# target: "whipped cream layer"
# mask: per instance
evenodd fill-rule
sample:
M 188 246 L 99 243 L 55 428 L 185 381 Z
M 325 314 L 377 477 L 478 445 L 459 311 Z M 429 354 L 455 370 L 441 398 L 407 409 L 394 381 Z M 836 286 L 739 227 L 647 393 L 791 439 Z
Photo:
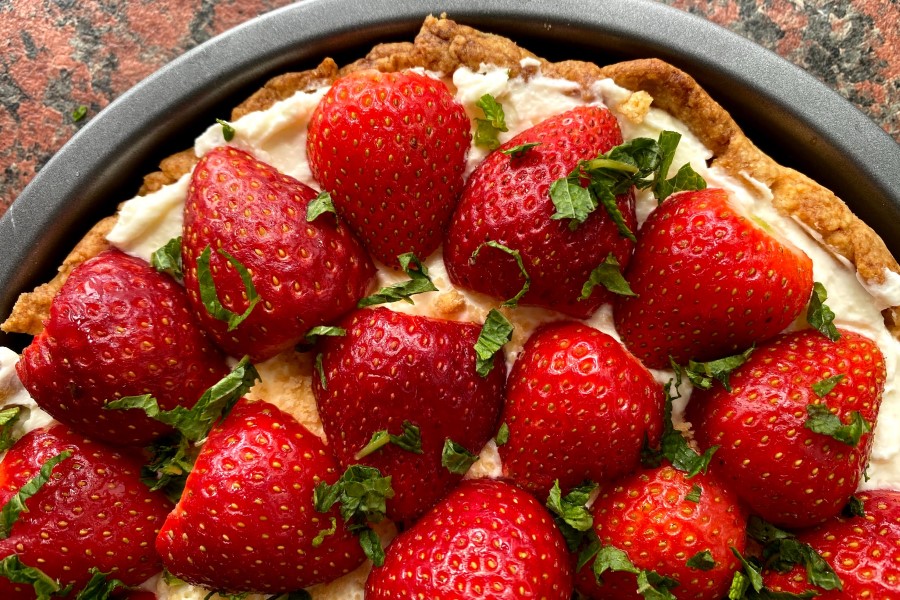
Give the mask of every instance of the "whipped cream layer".
M 895 380 L 900 366 L 900 343 L 886 330 L 880 310 L 900 304 L 900 276 L 888 271 L 882 285 L 863 283 L 850 263 L 826 250 L 817 235 L 773 208 L 771 190 L 748 176 L 735 177 L 707 165 L 713 154 L 683 123 L 657 108 L 635 110 L 636 100 L 648 101 L 608 80 L 597 81 L 585 95 L 576 83 L 541 75 L 538 60 L 522 60 L 527 76 L 511 78 L 507 69 L 483 65 L 477 72 L 463 67 L 443 78 L 472 119 L 483 116 L 476 103 L 484 94 L 491 94 L 503 105 L 508 131 L 499 134 L 501 143 L 551 116 L 584 104 L 606 105 L 618 118 L 625 140 L 646 136 L 656 139 L 663 129 L 683 134 L 672 166 L 675 170 L 688 161 L 710 186 L 727 189 L 737 207 L 807 253 L 813 259 L 815 280 L 823 283 L 829 292 L 828 305 L 836 312 L 836 325 L 862 333 L 876 341 L 886 358 L 887 378 L 867 482 L 861 487 L 900 489 L 900 437 L 891 434 L 900 427 L 900 390 Z M 317 190 L 306 156 L 307 124 L 327 87 L 310 92 L 299 92 L 264 111 L 249 114 L 231 123 L 236 135 L 229 143 L 224 140 L 222 125 L 212 125 L 195 141 L 194 150 L 198 158 L 219 145 L 230 145 L 247 151 Z M 108 237 L 109 242 L 128 253 L 149 261 L 151 253 L 182 232 L 182 214 L 191 174 L 155 192 L 126 201 L 121 208 L 117 224 Z M 292 413 L 312 431 L 325 439 L 311 390 L 312 362 L 308 355 L 286 353 L 258 366 L 262 379 L 249 396 L 267 400 Z M 392 310 L 440 318 L 481 322 L 498 300 L 452 287 L 439 249 L 424 262 L 439 291 L 414 296 L 414 304 L 398 302 L 389 305 Z M 503 310 L 516 327 L 511 342 L 504 348 L 509 369 L 532 332 L 541 324 L 567 317 L 549 310 L 530 307 Z M 50 421 L 25 393 L 10 366 L 16 357 L 0 350 L 0 404 L 15 403 L 29 406 L 28 430 Z M 368 564 L 337 581 L 311 589 L 314 598 L 362 599 Z M 202 600 L 209 591 L 182 583 L 168 584 L 160 577 L 148 583 L 161 600 Z M 466 477 L 498 477 L 502 472 L 496 447 L 491 441 Z M 602 306 L 586 323 L 619 339 L 613 324 L 611 305 Z M 641 224 L 658 204 L 649 191 L 636 192 L 638 220 Z M 375 287 L 379 288 L 407 278 L 403 274 L 379 265 Z M 681 418 L 690 394 L 690 384 L 684 381 L 673 415 L 679 428 L 686 428 Z M 487 150 L 473 145 L 469 150 L 467 175 L 485 158 Z M 669 380 L 674 373 L 663 370 L 653 373 L 662 384 Z M 3 397 L 4 385 L 15 392 Z M 252 595 L 247 600 L 265 597 Z

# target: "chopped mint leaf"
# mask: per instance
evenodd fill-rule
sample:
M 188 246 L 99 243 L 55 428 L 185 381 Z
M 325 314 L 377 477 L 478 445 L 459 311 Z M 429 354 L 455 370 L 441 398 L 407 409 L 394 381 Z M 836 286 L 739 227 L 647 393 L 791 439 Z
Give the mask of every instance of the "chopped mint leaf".
M 861 436 L 871 431 L 871 426 L 858 411 L 853 411 L 850 415 L 850 423 L 845 425 L 838 416 L 834 414 L 824 404 L 809 404 L 806 408 L 808 416 L 803 426 L 814 432 L 829 436 L 850 446 L 858 446 Z
M 169 240 L 166 244 L 155 251 L 151 256 L 151 266 L 159 272 L 166 273 L 179 280 L 183 280 L 183 270 L 181 249 L 182 241 L 182 237 L 178 236 Z
M 317 326 L 310 329 L 305 335 L 305 342 L 310 345 L 313 345 L 318 342 L 318 337 L 340 337 L 346 335 L 346 330 L 340 327 L 334 326 Z
M 731 391 L 729 380 L 731 372 L 745 363 L 755 348 L 751 347 L 742 353 L 708 362 L 689 361 L 687 367 L 683 368 L 684 373 L 695 387 L 707 390 L 711 388 L 714 380 L 720 381 L 727 391 Z
M 550 218 L 555 220 L 570 219 L 569 228 L 574 231 L 579 224 L 583 224 L 591 213 L 596 209 L 597 204 L 591 196 L 589 191 L 579 185 L 579 177 L 573 178 L 560 178 L 552 183 L 549 192 L 551 200 L 557 210 Z
M 743 600 L 746 598 L 746 594 L 750 586 L 750 579 L 741 571 L 735 571 L 727 596 L 728 600 Z
M 5 578 L 14 583 L 22 583 L 33 587 L 37 600 L 50 600 L 52 596 L 68 594 L 71 590 L 71 586 L 64 588 L 40 569 L 28 566 L 22 563 L 18 554 L 11 554 L 0 560 L 0 576 Z
M 511 340 L 513 330 L 513 326 L 504 315 L 494 308 L 490 310 L 474 347 L 476 354 L 476 372 L 483 377 L 487 376 L 494 366 L 494 356 L 505 344 Z
M 222 128 L 222 132 L 223 138 L 226 142 L 230 142 L 234 137 L 236 132 L 233 126 L 228 122 L 222 119 L 217 118 L 216 121 Z
M 225 250 L 219 248 L 217 252 L 226 258 L 238 272 L 242 280 L 248 301 L 248 305 L 244 313 L 239 315 L 231 311 L 222 305 L 218 297 L 215 284 L 210 267 L 211 248 L 208 244 L 197 260 L 197 275 L 201 300 L 208 313 L 213 317 L 228 324 L 228 331 L 232 331 L 248 318 L 260 299 L 252 280 L 249 271 L 241 263 Z
M 312 546 L 316 548 L 321 546 L 327 536 L 334 535 L 337 530 L 337 521 L 336 517 L 332 516 L 330 520 L 331 520 L 331 525 L 329 528 L 325 528 L 319 531 L 319 532 L 312 542 Z
M 494 439 L 495 443 L 498 447 L 503 445 L 507 443 L 509 439 L 509 428 L 506 422 L 503 422 L 500 426 L 496 435 Z
M 630 296 L 636 296 L 623 276 L 621 271 L 621 267 L 618 261 L 611 252 L 604 261 L 591 272 L 588 280 L 584 283 L 579 301 L 588 299 L 597 285 L 601 285 L 609 291 L 619 295 Z
M 361 546 L 367 558 L 372 561 L 374 567 L 380 567 L 384 565 L 385 555 L 378 537 L 375 531 L 369 528 L 366 528 L 360 531 L 359 537 Z
M 689 493 L 685 496 L 685 500 L 695 503 L 699 503 L 702 493 L 702 488 L 698 484 L 694 484 L 691 489 Z
M 845 374 L 840 374 L 821 380 L 812 385 L 812 388 L 814 392 L 818 397 L 823 398 L 829 394 L 837 385 L 841 381 L 845 378 Z
M 751 516 L 748 522 L 748 535 L 763 545 L 763 557 L 765 566 L 784 573 L 789 570 L 795 565 L 803 565 L 807 573 L 807 582 L 826 590 L 842 590 L 842 583 L 840 579 L 830 566 L 811 546 L 796 539 L 793 534 L 780 529 L 755 516 Z
M 78 122 L 82 120 L 87 114 L 89 108 L 85 105 L 80 105 L 74 109 L 71 114 L 73 122 Z
M 638 587 L 637 591 L 646 600 L 676 600 L 676 597 L 672 594 L 670 590 L 678 586 L 678 582 L 670 577 L 661 575 L 654 571 L 643 570 L 638 573 L 637 578 Z
M 853 494 L 850 498 L 847 505 L 843 508 L 842 514 L 846 517 L 865 517 L 866 515 L 863 501 Z
M 601 543 L 594 529 L 585 532 L 584 541 L 578 553 L 576 567 L 576 571 L 579 571 L 596 557 L 601 548 Z
M 669 196 L 680 191 L 701 190 L 706 188 L 706 182 L 692 167 L 689 163 L 685 163 L 678 171 L 674 177 L 666 180 L 660 180 L 654 190 L 654 194 L 660 203 Z
M 14 428 L 25 409 L 21 406 L 16 405 L 12 405 L 0 410 L 0 452 L 4 452 L 13 446 L 16 440 L 13 438 Z
M 323 353 L 318 353 L 315 359 L 315 369 L 319 376 L 321 386 L 323 390 L 328 390 L 327 383 L 323 362 Z
M 474 137 L 474 143 L 478 146 L 494 149 L 500 146 L 499 137 L 499 133 L 508 131 L 505 121 L 505 116 L 502 105 L 490 94 L 484 94 L 476 104 L 484 112 L 484 118 L 476 118 L 476 131 Z
M 681 370 L 673 363 L 675 370 L 675 378 L 667 383 L 664 387 L 665 400 L 664 419 L 664 429 L 661 441 L 660 454 L 672 463 L 675 468 L 687 473 L 687 478 L 692 478 L 701 472 L 706 473 L 713 454 L 718 450 L 719 446 L 712 446 L 701 455 L 690 447 L 682 432 L 674 428 L 672 420 L 672 404 L 674 399 L 680 398 Z M 641 459 L 646 460 L 647 456 Z
M 373 467 L 362 465 L 350 465 L 339 480 L 333 484 L 322 482 L 317 485 L 314 491 L 314 506 L 317 511 L 323 513 L 329 512 L 334 504 L 340 503 L 339 509 L 343 518 L 353 530 L 366 528 L 365 523 L 380 523 L 385 517 L 387 500 L 394 497 L 394 491 L 391 486 L 391 477 L 382 477 L 380 471 Z
M 331 197 L 329 193 L 325 191 L 318 193 L 318 196 L 309 203 L 307 209 L 307 222 L 312 222 L 321 215 L 325 213 L 330 213 L 337 214 Z
M 579 549 L 585 533 L 593 528 L 593 518 L 586 506 L 591 494 L 599 487 L 596 483 L 589 482 L 573 489 L 563 498 L 558 480 L 555 480 L 546 503 L 564 538 L 571 553 Z
M 717 564 L 709 550 L 704 550 L 697 553 L 685 562 L 688 567 L 695 568 L 704 571 L 708 571 L 714 568 Z
M 613 546 L 603 546 L 598 551 L 592 567 L 597 583 L 602 586 L 602 574 L 608 570 L 615 572 L 628 572 L 636 575 L 640 572 L 630 560 L 625 552 Z
M 761 573 L 761 569 L 757 566 L 753 564 L 741 554 L 738 550 L 731 546 L 731 550 L 734 555 L 741 563 L 750 585 L 754 591 L 759 592 L 763 587 L 763 583 Z
M 225 416 L 239 399 L 251 388 L 260 377 L 254 366 L 249 362 L 249 357 L 244 357 L 228 375 L 208 389 L 190 410 L 180 405 L 169 411 L 160 409 L 156 399 L 149 395 L 123 397 L 108 403 L 104 409 L 120 409 L 141 408 L 149 417 L 174 428 L 189 440 L 195 442 L 205 438 L 214 423 Z
M 530 287 L 531 280 L 525 268 L 523 260 L 519 251 L 508 247 L 496 241 L 490 241 L 482 243 L 478 246 L 471 256 L 469 262 L 473 264 L 475 263 L 479 254 L 484 247 L 487 246 L 500 250 L 508 254 L 514 258 L 525 281 L 520 291 L 513 297 L 503 302 L 501 306 L 514 307 L 518 306 L 518 301 L 526 294 Z
M 512 147 L 501 151 L 504 154 L 513 158 L 519 158 L 523 156 L 527 153 L 533 148 L 540 145 L 540 142 L 529 142 Z
M 0 511 L 0 539 L 7 539 L 10 535 L 11 529 L 20 516 L 22 512 L 28 512 L 25 502 L 39 491 L 44 485 L 50 481 L 54 468 L 59 464 L 72 456 L 73 452 L 70 450 L 66 450 L 45 461 L 41 467 L 38 473 L 27 482 L 5 503 Z
M 408 253 L 397 256 L 401 267 L 410 279 L 383 288 L 374 294 L 361 299 L 358 303 L 359 308 L 388 303 L 402 300 L 410 304 L 414 304 L 411 296 L 425 292 L 438 291 L 430 277 L 427 269 L 413 253 Z M 414 269 L 409 265 L 415 265 Z
M 840 334 L 833 322 L 836 314 L 824 303 L 828 296 L 825 286 L 819 282 L 815 282 L 807 311 L 807 321 L 809 325 L 824 335 L 832 341 L 836 341 L 840 338 Z
M 162 490 L 173 503 L 177 503 L 183 491 L 187 477 L 193 468 L 196 452 L 190 443 L 184 436 L 176 434 L 155 442 L 149 449 L 153 458 L 142 468 L 142 482 L 154 491 Z
M 399 435 L 391 435 L 386 429 L 377 431 L 373 434 L 368 444 L 355 454 L 354 459 L 359 460 L 379 450 L 389 443 L 391 443 L 409 452 L 417 454 L 422 454 L 420 429 L 408 421 L 404 421 L 402 426 L 403 432 Z
M 450 473 L 464 475 L 469 469 L 478 459 L 478 455 L 470 452 L 464 447 L 447 437 L 442 452 L 441 463 Z
M 129 587 L 125 583 L 117 579 L 107 579 L 111 573 L 102 573 L 98 568 L 94 567 L 90 570 L 92 575 L 91 578 L 82 590 L 76 595 L 75 600 L 108 600 L 116 589 Z

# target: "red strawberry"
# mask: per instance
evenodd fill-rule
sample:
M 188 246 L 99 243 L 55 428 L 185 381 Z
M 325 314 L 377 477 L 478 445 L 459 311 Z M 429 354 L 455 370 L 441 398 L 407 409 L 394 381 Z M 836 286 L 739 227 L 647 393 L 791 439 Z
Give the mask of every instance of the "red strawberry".
M 112 249 L 82 264 L 74 270 L 54 300 L 44 331 L 25 349 L 16 369 L 22 383 L 40 406 L 58 420 L 93 438 L 116 444 L 145 445 L 171 429 L 150 418 L 141 410 L 103 410 L 108 401 L 124 396 L 152 394 L 165 411 L 179 406 L 192 407 L 203 392 L 228 373 L 223 356 L 202 332 L 182 288 L 170 277 L 157 272 L 142 260 Z
M 671 356 L 680 365 L 692 360 L 704 361 L 734 354 L 781 332 L 798 316 L 808 302 L 812 289 L 812 262 L 805 254 L 780 242 L 733 208 L 726 192 L 719 188 L 673 195 L 650 215 L 640 230 L 639 241 L 625 276 L 636 296 L 618 296 L 614 312 L 616 328 L 626 346 L 650 368 L 667 368 Z
M 443 82 L 414 72 L 386 73 L 368 71 L 350 74 L 336 81 L 320 102 L 310 121 L 307 150 L 311 170 L 317 181 L 332 195 L 335 207 L 375 258 L 396 268 L 398 255 L 411 251 L 423 260 L 439 246 L 463 185 L 463 176 L 470 137 L 470 123 L 463 108 L 457 103 Z
M 66 450 L 73 453 L 54 468 L 50 480 L 25 502 L 26 509 L 11 526 L 10 537 L 0 541 L 0 558 L 15 554 L 25 566 L 39 569 L 63 586 L 71 584 L 78 591 L 90 580 L 92 567 L 128 585 L 138 585 L 161 569 L 160 560 L 153 547 L 153 542 L 171 506 L 163 494 L 151 491 L 140 481 L 141 461 L 72 432 L 63 425 L 57 424 L 49 428 L 35 430 L 24 436 L 8 452 L 0 465 L 0 505 L 6 504 L 21 487 L 35 476 L 47 461 Z M 30 585 L 16 584 L 0 576 L 0 597 L 26 600 L 37 597 Z
M 411 528 L 397 537 L 387 549 L 383 567 L 373 569 L 366 583 L 366 600 L 392 600 L 398 598 L 441 598 L 445 600 L 468 600 L 474 598 L 501 600 L 536 598 L 551 600 L 568 600 L 572 593 L 572 565 L 563 538 L 546 509 L 524 491 L 500 480 L 466 480 Z
M 785 574 L 770 571 L 764 572 L 764 585 L 774 591 L 800 594 L 808 590 L 817 592 L 816 600 L 838 600 L 847 598 L 873 600 L 894 600 L 900 591 L 900 491 L 879 490 L 859 493 L 858 498 L 864 502 L 865 517 L 834 517 L 816 528 L 799 534 L 798 540 L 808 544 L 819 553 L 841 579 L 843 591 L 837 590 L 826 591 L 807 582 L 806 568 L 799 566 Z
M 499 448 L 505 473 L 540 498 L 545 498 L 557 478 L 563 491 L 579 485 L 586 479 L 598 482 L 622 476 L 639 466 L 641 451 L 646 442 L 656 447 L 661 433 L 664 406 L 662 389 L 647 369 L 612 337 L 582 323 L 552 323 L 539 329 L 530 337 L 511 371 L 502 421 L 509 427 L 509 441 Z
M 488 247 L 480 249 L 476 262 L 470 259 L 484 242 L 493 241 L 519 252 L 532 283 L 520 302 L 550 308 L 578 318 L 587 318 L 613 295 L 598 285 L 586 300 L 578 300 L 592 271 L 612 253 L 621 265 L 627 264 L 633 244 L 620 235 L 616 226 L 601 207 L 573 231 L 568 220 L 551 220 L 556 210 L 549 194 L 551 184 L 574 169 L 580 160 L 592 158 L 623 142 L 616 118 L 606 109 L 586 105 L 555 116 L 516 136 L 487 157 L 470 176 L 450 226 L 444 257 L 451 280 L 456 285 L 499 298 L 511 298 L 523 287 L 524 280 L 514 257 L 496 248 Z M 629 228 L 635 230 L 634 194 L 618 196 L 617 204 Z M 509 157 L 501 151 L 531 142 L 540 143 L 519 157 Z
M 839 330 L 841 338 L 834 343 L 813 329 L 782 335 L 756 349 L 747 362 L 730 374 L 731 392 L 718 385 L 709 391 L 695 390 L 688 406 L 687 418 L 693 425 L 696 440 L 701 447 L 720 446 L 712 461 L 723 479 L 762 518 L 774 524 L 789 527 L 802 527 L 817 524 L 840 511 L 856 488 L 868 460 L 873 440 L 872 433 L 862 432 L 857 444 L 849 444 L 804 426 L 810 417 L 809 405 L 822 405 L 839 418 L 838 425 L 850 425 L 854 413 L 874 427 L 886 378 L 884 358 L 875 343 L 863 336 L 849 331 Z M 842 377 L 830 391 L 820 388 L 826 379 Z
M 710 476 L 700 473 L 689 480 L 683 472 L 666 465 L 655 469 L 640 472 L 619 481 L 602 493 L 591 509 L 594 516 L 594 529 L 602 546 L 611 546 L 625 553 L 637 571 L 654 571 L 659 575 L 673 579 L 678 584 L 673 593 L 679 598 L 702 600 L 718 600 L 726 595 L 734 573 L 741 566 L 731 551 L 732 547 L 742 553 L 746 546 L 746 515 L 739 505 L 736 497 Z M 577 572 L 577 589 L 591 599 L 628 600 L 645 598 L 637 592 L 636 574 L 623 570 L 609 570 L 601 574 L 603 585 L 598 585 L 590 563 Z
M 366 291 L 375 268 L 354 236 L 331 215 L 321 215 L 310 222 L 307 218 L 307 207 L 318 195 L 313 189 L 261 162 L 245 152 L 229 147 L 220 147 L 205 155 L 195 168 L 185 209 L 183 246 L 184 280 L 190 299 L 204 326 L 227 352 L 234 356 L 250 355 L 255 363 L 297 345 L 312 327 L 328 323 L 353 308 Z M 233 313 L 244 314 L 250 304 L 240 273 L 219 250 L 227 251 L 248 270 L 260 299 L 246 320 L 229 332 L 229 324 L 212 316 L 203 303 L 198 275 L 198 260 L 207 246 L 211 247 L 210 265 L 216 293 L 222 305 Z
M 212 430 L 189 476 L 181 499 L 166 521 L 155 544 L 168 571 L 191 583 L 229 592 L 257 591 L 271 594 L 288 592 L 337 578 L 359 566 L 364 558 L 356 537 L 348 532 L 336 508 L 323 515 L 314 510 L 313 495 L 315 486 L 322 481 L 333 483 L 338 477 L 334 460 L 321 441 L 290 416 L 268 403 L 240 400 L 220 425 Z M 326 536 L 317 548 L 314 541 L 321 531 L 331 528 L 331 517 L 337 518 L 336 532 Z
M 322 344 L 322 371 L 325 384 L 317 377 L 313 377 L 315 397 L 329 443 L 342 466 L 360 463 L 376 467 L 385 476 L 391 476 L 395 496 L 388 504 L 388 517 L 398 521 L 410 521 L 426 511 L 461 479 L 461 474 L 452 473 L 442 465 L 442 451 L 448 438 L 476 455 L 497 430 L 497 419 L 502 408 L 505 371 L 502 356 L 495 357 L 494 367 L 485 378 L 477 374 L 474 346 L 481 330 L 477 324 L 441 320 L 397 313 L 385 308 L 358 311 L 347 317 L 341 325 L 347 332 L 346 336 L 326 338 Z M 421 455 L 391 443 L 360 459 L 355 458 L 377 431 L 386 430 L 389 434 L 401 435 L 405 421 L 419 428 Z

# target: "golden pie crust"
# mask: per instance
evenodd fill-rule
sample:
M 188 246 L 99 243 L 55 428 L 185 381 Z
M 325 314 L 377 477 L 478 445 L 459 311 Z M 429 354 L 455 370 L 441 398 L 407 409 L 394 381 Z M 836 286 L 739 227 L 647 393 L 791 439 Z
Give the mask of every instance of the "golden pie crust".
M 415 41 L 376 45 L 367 56 L 341 68 L 330 58 L 311 70 L 277 76 L 232 111 L 232 121 L 254 111 L 263 110 L 301 90 L 310 90 L 329 84 L 346 73 L 370 68 L 390 72 L 419 66 L 434 72 L 451 73 L 463 65 L 475 71 L 484 63 L 508 68 L 513 76 L 529 77 L 530 71 L 521 65 L 522 58 L 537 58 L 545 75 L 573 80 L 586 90 L 598 79 L 611 78 L 620 86 L 642 94 L 633 96 L 636 106 L 622 107 L 639 113 L 648 100 L 684 123 L 713 154 L 712 163 L 736 178 L 746 174 L 771 188 L 775 209 L 794 218 L 819 235 L 826 248 L 854 264 L 862 281 L 872 284 L 884 283 L 886 269 L 900 274 L 900 266 L 877 234 L 857 217 L 836 195 L 799 172 L 782 166 L 760 151 L 744 134 L 730 115 L 686 73 L 658 59 L 635 60 L 602 67 L 583 61 L 548 62 L 523 49 L 507 38 L 479 31 L 446 18 L 427 17 Z M 52 299 L 74 267 L 109 247 L 105 239 L 116 217 L 109 217 L 97 223 L 60 266 L 58 276 L 30 293 L 21 294 L 10 317 L 0 327 L 4 331 L 37 335 L 42 330 Z M 191 148 L 164 159 L 159 170 L 146 176 L 139 193 L 146 194 L 172 183 L 191 170 L 198 160 Z M 900 332 L 900 306 L 884 310 L 885 322 L 896 337 Z

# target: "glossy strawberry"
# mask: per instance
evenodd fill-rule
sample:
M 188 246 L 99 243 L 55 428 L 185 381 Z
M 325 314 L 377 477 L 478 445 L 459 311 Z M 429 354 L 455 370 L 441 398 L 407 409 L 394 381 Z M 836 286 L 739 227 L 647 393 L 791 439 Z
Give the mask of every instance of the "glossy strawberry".
M 395 539 L 388 548 L 384 565 L 371 571 L 366 584 L 366 600 L 392 600 L 398 598 L 441 598 L 445 600 L 466 600 L 477 598 L 488 600 L 538 598 L 549 600 L 568 600 L 572 593 L 572 567 L 565 543 L 551 516 L 544 507 L 524 491 L 502 480 L 466 480 L 413 526 Z
M 240 400 L 221 424 L 212 430 L 188 478 L 181 500 L 167 519 L 156 541 L 156 546 L 168 571 L 191 583 L 229 592 L 255 591 L 270 594 L 287 592 L 334 579 L 356 568 L 365 560 L 356 537 L 348 532 L 336 508 L 323 515 L 314 509 L 313 490 L 320 481 L 332 483 L 339 477 L 334 460 L 323 443 L 290 416 L 268 403 Z M 332 516 L 338 520 L 335 533 L 324 536 L 320 546 L 313 541 L 322 531 L 330 529 Z
M 16 370 L 24 386 L 41 407 L 56 419 L 93 438 L 115 444 L 145 445 L 171 429 L 151 419 L 141 410 L 104 410 L 108 402 L 124 396 L 151 394 L 165 411 L 179 406 L 192 407 L 207 388 L 219 381 L 228 371 L 223 356 L 202 332 L 182 288 L 170 277 L 157 272 L 142 260 L 111 249 L 75 268 L 53 302 L 45 328 L 24 351 Z
M 350 74 L 336 81 L 321 101 L 310 120 L 307 153 L 312 173 L 323 188 L 331 193 L 336 208 L 375 258 L 396 267 L 398 255 L 413 251 L 422 261 L 439 246 L 463 185 L 463 176 L 470 137 L 470 123 L 461 105 L 457 104 L 444 82 L 411 71 L 387 73 L 364 71 Z
M 372 263 L 352 233 L 329 213 L 308 221 L 307 206 L 318 196 L 316 191 L 242 151 L 221 146 L 204 156 L 194 170 L 185 210 L 183 245 L 184 281 L 191 302 L 203 325 L 225 351 L 236 358 L 248 354 L 256 363 L 296 345 L 312 327 L 328 323 L 355 307 L 357 301 L 365 294 L 374 270 Z M 251 304 L 240 272 L 220 250 L 228 253 L 250 273 L 260 300 L 246 319 L 229 332 L 229 323 L 213 316 L 204 305 L 198 273 L 198 261 L 208 245 L 210 249 L 209 263 L 216 295 L 223 306 L 236 315 L 243 315 Z
M 611 293 L 598 285 L 586 300 L 579 300 L 583 286 L 592 272 L 612 253 L 621 265 L 627 265 L 633 244 L 620 235 L 615 224 L 602 208 L 593 212 L 584 223 L 572 230 L 569 221 L 550 219 L 556 210 L 548 192 L 553 182 L 568 175 L 582 159 L 592 158 L 623 142 L 616 118 L 606 109 L 587 105 L 557 115 L 519 134 L 488 156 L 470 176 L 450 226 L 443 257 L 452 282 L 456 285 L 503 299 L 514 297 L 523 286 L 524 280 L 514 256 L 492 247 L 483 247 L 474 262 L 472 256 L 484 242 L 493 241 L 519 252 L 530 279 L 530 288 L 520 303 L 542 306 L 579 318 L 588 317 L 602 304 L 611 300 Z M 635 230 L 634 198 L 630 193 L 617 198 L 617 205 L 630 229 Z M 532 142 L 540 143 L 519 157 L 510 157 L 501 151 Z
M 800 566 L 784 574 L 773 571 L 764 572 L 764 584 L 773 591 L 800 594 L 809 591 L 817 592 L 816 600 L 838 600 L 847 598 L 873 600 L 891 600 L 898 597 L 900 590 L 900 493 L 889 489 L 857 493 L 864 506 L 865 517 L 836 516 L 816 528 L 798 534 L 798 540 L 808 544 L 831 566 L 842 582 L 842 589 L 826 590 L 807 582 L 807 571 Z
M 629 473 L 639 465 L 641 451 L 647 442 L 654 447 L 658 444 L 662 428 L 664 402 L 662 389 L 647 369 L 612 337 L 584 324 L 571 322 L 559 322 L 541 327 L 529 339 L 511 371 L 502 420 L 509 428 L 509 440 L 499 448 L 505 474 L 541 498 L 545 498 L 556 479 L 564 492 L 588 479 L 599 483 Z
M 779 333 L 791 323 L 807 305 L 812 289 L 812 262 L 806 255 L 781 243 L 733 207 L 726 191 L 718 188 L 673 195 L 650 215 L 640 230 L 638 243 L 625 276 L 637 296 L 617 298 L 614 312 L 616 328 L 626 346 L 650 368 L 667 368 L 671 357 L 681 365 L 691 360 L 705 361 L 736 354 Z
M 0 505 L 5 505 L 50 459 L 67 450 L 72 454 L 56 466 L 48 482 L 25 502 L 26 509 L 12 525 L 9 537 L 0 541 L 0 559 L 15 554 L 25 566 L 39 569 L 64 587 L 71 584 L 78 591 L 90 580 L 92 567 L 128 585 L 137 585 L 161 570 L 160 560 L 153 547 L 153 542 L 171 506 L 163 494 L 151 491 L 140 481 L 141 461 L 70 431 L 63 425 L 57 424 L 45 429 L 34 430 L 22 437 L 8 452 L 0 465 Z M 36 598 L 31 585 L 16 584 L 0 576 L 0 597 L 21 600 Z
M 695 390 L 688 405 L 687 420 L 693 424 L 695 439 L 703 449 L 715 445 L 720 446 L 711 463 L 725 482 L 760 516 L 771 523 L 787 527 L 802 527 L 816 524 L 840 512 L 857 486 L 870 455 L 873 439 L 872 433 L 862 431 L 857 443 L 840 441 L 833 436 L 815 432 L 806 426 L 812 416 L 809 405 L 825 406 L 845 427 L 853 422 L 855 412 L 871 426 L 875 424 L 885 383 L 885 362 L 874 342 L 859 334 L 841 329 L 839 341 L 833 342 L 814 330 L 804 330 L 782 335 L 756 349 L 747 362 L 730 375 L 731 392 L 716 384 L 710 391 Z M 829 379 L 835 385 L 831 391 L 821 388 Z
M 618 481 L 604 490 L 591 509 L 594 516 L 594 529 L 602 546 L 611 546 L 624 552 L 637 571 L 654 571 L 659 575 L 673 579 L 678 584 L 672 592 L 678 599 L 719 600 L 727 594 L 734 572 L 740 569 L 740 564 L 731 551 L 732 547 L 743 553 L 746 546 L 746 515 L 734 495 L 712 477 L 701 473 L 688 480 L 686 474 L 667 464 L 658 468 L 639 472 Z M 576 585 L 579 591 L 589 598 L 600 600 L 639 600 L 645 597 L 638 593 L 636 573 L 613 569 L 602 573 L 602 585 L 598 585 L 592 569 L 593 564 L 589 563 L 577 573 Z M 699 560 L 698 554 L 706 552 L 704 558 Z
M 477 374 L 474 346 L 480 333 L 479 325 L 397 313 L 384 307 L 352 313 L 341 325 L 347 332 L 345 336 L 324 339 L 321 348 L 323 381 L 318 377 L 313 378 L 315 397 L 329 443 L 342 466 L 359 463 L 377 467 L 384 476 L 391 476 L 395 497 L 388 502 L 388 516 L 397 521 L 409 522 L 425 512 L 462 478 L 442 465 L 442 451 L 448 438 L 476 455 L 497 430 L 497 419 L 502 407 L 505 366 L 501 355 L 496 356 L 494 367 L 486 378 Z M 393 435 L 401 435 L 405 421 L 419 428 L 421 454 L 391 443 L 361 458 L 356 458 L 377 431 L 384 430 Z

